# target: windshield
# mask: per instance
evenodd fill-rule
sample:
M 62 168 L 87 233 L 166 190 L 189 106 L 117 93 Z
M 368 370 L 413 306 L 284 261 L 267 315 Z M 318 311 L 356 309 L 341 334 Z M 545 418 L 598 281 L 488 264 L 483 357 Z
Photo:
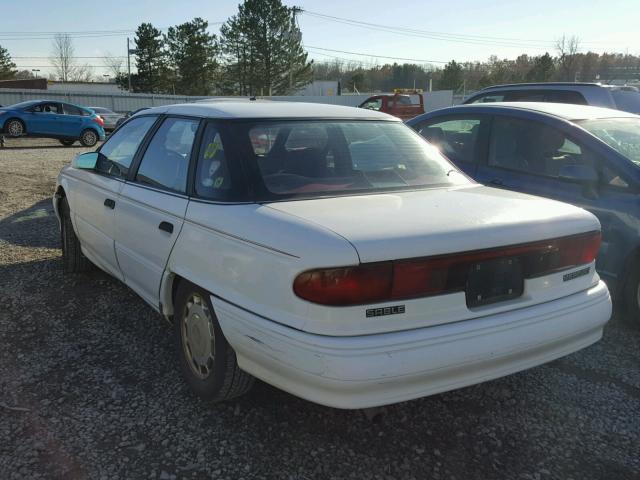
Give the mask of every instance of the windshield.
M 585 120 L 576 122 L 582 127 L 606 143 L 618 152 L 636 164 L 640 166 L 640 118 L 609 118 L 605 119 Z
M 244 130 L 241 134 L 249 137 L 251 152 L 263 185 L 271 198 L 285 196 L 317 196 L 344 193 L 368 193 L 392 190 L 415 189 L 434 186 L 446 186 L 469 183 L 468 179 L 457 171 L 437 150 L 400 122 L 350 121 L 295 121 L 279 123 L 272 122 L 237 126 Z

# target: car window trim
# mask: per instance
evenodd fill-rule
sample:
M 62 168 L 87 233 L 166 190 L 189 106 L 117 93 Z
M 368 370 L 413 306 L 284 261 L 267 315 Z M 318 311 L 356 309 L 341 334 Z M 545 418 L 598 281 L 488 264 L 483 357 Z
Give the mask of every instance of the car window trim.
M 202 117 L 190 115 L 170 114 L 159 115 L 158 119 L 149 130 L 143 141 L 140 145 L 134 157 L 126 178 L 126 183 L 148 187 L 152 189 L 181 196 L 189 197 L 189 177 L 194 159 L 195 142 L 204 122 Z M 158 187 L 137 181 L 136 178 L 141 162 L 153 138 L 164 122 L 173 118 L 177 118 L 189 120 L 194 120 L 198 122 L 198 126 L 194 140 L 194 145 L 192 145 L 187 172 L 187 182 L 184 193 L 182 192 L 168 188 Z M 140 115 L 143 116 L 153 116 L 151 115 Z

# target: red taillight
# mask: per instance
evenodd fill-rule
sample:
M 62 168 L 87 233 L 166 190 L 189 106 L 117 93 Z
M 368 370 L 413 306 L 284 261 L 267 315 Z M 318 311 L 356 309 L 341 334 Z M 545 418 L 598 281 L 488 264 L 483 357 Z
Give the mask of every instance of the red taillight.
M 327 305 L 342 306 L 363 303 L 373 303 L 390 296 L 392 283 L 392 262 L 366 264 L 350 267 L 312 270 L 299 274 L 296 278 L 293 285 L 294 291 L 299 297 L 312 302 Z
M 468 271 L 475 263 L 502 257 L 518 257 L 522 265 L 524 278 L 531 278 L 589 263 L 595 259 L 599 249 L 601 240 L 600 231 L 520 245 L 432 257 L 365 264 L 349 267 L 310 270 L 299 274 L 294 281 L 293 289 L 297 296 L 314 303 L 333 306 L 342 306 L 382 302 L 393 300 L 422 297 L 465 290 Z
M 101 126 L 104 126 L 104 121 L 100 116 L 96 114 L 93 118 L 93 120 Z

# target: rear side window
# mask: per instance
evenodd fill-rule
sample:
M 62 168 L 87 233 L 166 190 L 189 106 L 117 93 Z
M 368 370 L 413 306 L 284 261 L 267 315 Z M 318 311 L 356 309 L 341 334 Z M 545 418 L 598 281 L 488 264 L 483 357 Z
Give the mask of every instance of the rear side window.
M 67 104 L 63 104 L 63 109 L 65 114 L 68 115 L 82 116 L 83 114 L 83 110 L 73 105 Z
M 233 186 L 227 157 L 219 128 L 216 125 L 210 124 L 205 129 L 199 152 L 196 170 L 195 187 L 195 191 L 198 196 L 206 199 L 223 201 L 229 199 Z
M 199 124 L 199 119 L 167 118 L 162 124 L 155 134 L 142 158 L 136 177 L 136 181 L 145 184 L 182 193 L 186 193 L 187 172 L 195 135 Z
M 146 116 L 132 119 L 114 133 L 99 150 L 100 155 L 96 169 L 102 173 L 124 178 L 127 174 L 134 156 L 140 144 L 149 130 L 156 120 L 156 116 Z
M 430 143 L 439 149 L 442 153 L 455 162 L 472 163 L 475 161 L 478 141 L 478 136 L 481 122 L 480 118 L 466 118 L 464 119 L 431 120 L 418 126 L 417 131 L 421 135 Z
M 556 103 L 576 104 L 583 105 L 587 105 L 587 101 L 582 94 L 576 91 L 566 90 L 554 90 L 548 92 L 546 101 Z

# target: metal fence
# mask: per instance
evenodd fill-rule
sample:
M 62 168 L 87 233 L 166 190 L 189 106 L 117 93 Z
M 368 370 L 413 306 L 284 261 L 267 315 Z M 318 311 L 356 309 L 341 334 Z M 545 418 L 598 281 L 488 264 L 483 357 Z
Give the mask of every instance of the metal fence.
M 29 100 L 45 100 L 62 101 L 84 106 L 108 108 L 117 112 L 123 112 L 132 111 L 140 108 L 182 103 L 188 103 L 204 99 L 227 98 L 231 97 L 206 97 L 171 95 L 108 93 L 67 92 L 44 90 L 14 89 L 0 89 L 0 105 L 9 105 Z M 357 106 L 373 94 L 331 96 L 281 96 L 261 97 L 275 101 L 290 101 L 332 104 L 350 106 Z M 453 101 L 452 91 L 424 92 L 425 111 L 430 111 L 452 105 Z

